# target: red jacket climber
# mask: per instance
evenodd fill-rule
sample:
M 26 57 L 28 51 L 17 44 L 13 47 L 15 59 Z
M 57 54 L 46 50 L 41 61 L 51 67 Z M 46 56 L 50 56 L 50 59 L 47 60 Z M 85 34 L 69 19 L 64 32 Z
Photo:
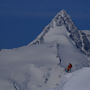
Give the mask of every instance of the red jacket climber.
M 67 68 L 66 69 L 67 72 L 71 71 L 72 65 L 73 64 L 69 64 Z

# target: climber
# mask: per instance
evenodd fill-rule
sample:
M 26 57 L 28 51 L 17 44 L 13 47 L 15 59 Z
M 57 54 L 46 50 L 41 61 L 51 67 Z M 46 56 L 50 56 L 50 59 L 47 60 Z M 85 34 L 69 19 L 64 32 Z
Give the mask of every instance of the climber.
M 71 72 L 72 64 L 70 62 L 68 66 L 65 70 L 67 72 Z

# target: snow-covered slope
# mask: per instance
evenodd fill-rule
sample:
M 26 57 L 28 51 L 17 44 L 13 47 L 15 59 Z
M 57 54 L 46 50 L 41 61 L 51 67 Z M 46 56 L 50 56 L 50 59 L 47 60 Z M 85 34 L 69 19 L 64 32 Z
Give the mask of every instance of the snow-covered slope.
M 69 36 L 73 41 L 78 49 L 79 49 L 84 53 L 89 56 L 90 54 L 90 46 L 89 48 L 90 44 L 90 41 L 88 39 L 86 34 L 79 30 L 77 28 L 74 24 L 72 20 L 71 21 L 71 17 L 67 14 L 65 10 L 63 10 L 57 14 L 52 20 L 43 30 L 34 41 L 27 45 L 29 46 L 41 43 L 43 43 L 46 35 L 51 29 L 51 28 L 64 26 L 66 29 L 69 35 Z
M 84 68 L 82 69 L 77 71 L 73 73 L 72 73 L 70 77 L 68 77 L 68 81 L 67 82 L 64 86 L 63 90 L 90 90 L 90 68 Z M 67 74 L 67 76 L 68 76 L 68 75 Z
M 57 87 L 53 89 L 54 88 L 50 89 L 46 89 L 49 90 L 90 90 L 90 68 L 85 68 L 81 69 L 72 73 L 64 75 L 61 82 L 60 83 L 58 87 L 57 85 Z
M 59 62 L 57 58 L 56 57 L 56 47 L 51 47 L 51 49 L 49 45 L 40 45 L 38 46 L 34 46 L 27 48 L 28 47 L 17 49 L 19 50 L 9 51 L 10 52 L 6 51 L 2 51 L 0 54 L 0 88 L 1 90 L 5 90 L 6 87 L 7 89 L 8 90 L 37 90 L 35 89 L 39 90 L 43 90 L 46 87 L 54 88 L 52 87 L 56 86 L 56 83 L 59 83 L 59 76 L 62 76 L 64 69 L 57 65 Z M 47 84 L 47 78 L 50 79 L 50 81 L 48 79 L 49 83 L 48 81 L 49 84 Z M 15 88 L 19 88 L 20 89 L 15 89 Z M 54 80 L 54 82 L 51 81 L 52 80 Z M 53 79 L 54 78 L 56 79 Z
M 60 83 L 61 77 L 66 73 L 65 70 L 65 69 L 69 63 L 71 63 L 73 67 L 72 66 L 72 71 L 74 71 L 82 68 L 83 67 L 88 67 L 89 65 L 89 63 L 87 57 L 76 47 L 76 43 L 78 45 L 81 41 L 80 37 L 78 40 L 79 34 L 79 33 L 71 20 L 72 19 L 68 19 L 69 17 L 63 9 L 61 12 L 56 15 L 56 16 L 52 21 L 43 31 L 35 40 L 28 45 L 17 49 L 7 50 L 2 50 L 0 53 L 0 90 L 5 90 L 7 87 L 7 90 L 44 90 L 48 88 L 53 88 L 59 85 Z M 70 35 L 73 35 L 73 40 L 71 39 Z M 61 59 L 61 63 L 59 66 L 59 59 Z M 66 29 L 68 28 L 70 28 L 70 29 Z M 65 19 L 67 20 L 62 20 Z M 65 16 L 66 15 L 68 16 Z M 67 25 L 67 28 L 66 27 Z

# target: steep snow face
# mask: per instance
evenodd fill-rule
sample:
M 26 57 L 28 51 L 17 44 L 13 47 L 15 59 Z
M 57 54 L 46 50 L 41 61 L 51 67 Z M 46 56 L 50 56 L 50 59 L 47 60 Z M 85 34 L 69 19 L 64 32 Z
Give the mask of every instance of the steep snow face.
M 51 29 L 55 27 L 59 27 L 59 28 L 63 26 L 64 26 L 65 29 L 66 27 L 67 32 L 68 30 L 69 36 L 71 39 L 72 39 L 76 46 L 78 48 L 87 55 L 89 55 L 90 53 L 90 47 L 88 47 L 90 44 L 89 40 L 88 40 L 86 35 L 85 34 L 83 38 L 83 34 L 82 31 L 79 31 L 72 21 L 70 17 L 66 12 L 67 11 L 63 10 L 57 14 L 54 18 L 55 19 L 51 19 L 53 20 L 46 26 L 38 37 L 32 42 L 27 46 L 30 46 L 34 44 L 34 45 L 37 44 L 45 42 L 44 41 L 44 37 Z
M 58 43 L 63 44 L 61 43 L 65 44 L 68 44 L 69 43 L 67 39 L 65 38 L 68 38 L 67 34 L 69 32 L 67 32 L 65 27 L 63 26 L 59 27 L 57 27 L 51 28 L 49 32 L 44 36 L 44 43 L 52 43 L 57 44 Z
M 72 63 L 73 66 L 72 71 L 78 69 L 79 69 L 83 66 L 86 67 L 84 66 L 88 66 L 88 62 L 86 57 L 76 48 L 72 40 L 70 39 L 69 34 L 65 27 L 66 26 L 60 26 L 62 27 L 57 27 L 51 28 L 49 32 L 45 35 L 43 39 L 44 39 L 44 43 L 51 43 L 53 45 L 54 44 L 58 45 L 56 44 L 59 44 L 59 47 L 57 47 L 57 51 L 59 51 L 56 53 L 59 53 L 59 57 L 61 58 L 61 64 L 65 69 L 67 67 L 69 63 Z
M 64 68 L 67 67 L 68 64 L 71 63 L 73 64 L 73 66 L 72 70 L 80 69 L 83 66 L 88 66 L 88 62 L 86 57 L 81 53 L 80 52 L 77 48 L 77 47 L 81 49 L 79 50 L 84 50 L 82 51 L 86 52 L 84 48 L 85 45 L 84 44 L 83 38 L 81 38 L 81 32 L 77 30 L 77 29 L 70 18 L 70 16 L 63 10 L 59 13 L 58 13 L 48 26 L 44 29 L 42 33 L 38 36 L 34 42 L 34 43 L 32 41 L 32 45 L 38 42 L 39 45 L 39 42 L 43 44 L 51 44 L 52 48 L 53 46 L 57 46 L 58 43 L 59 45 L 59 47 L 57 51 L 58 51 L 59 55 L 59 56 L 62 60 L 62 65 Z
M 76 33 L 76 38 L 79 37 L 79 34 L 78 35 L 77 29 L 73 23 L 70 17 L 66 12 L 65 10 L 63 10 L 57 14 L 54 18 L 54 19 L 52 19 L 52 21 L 43 30 L 40 35 L 32 42 L 28 46 L 32 45 L 32 44 L 37 44 L 38 43 L 38 44 L 44 42 L 44 39 L 43 39 L 45 35 L 49 32 L 53 32 L 51 31 L 53 28 L 59 27 L 60 28 L 61 27 L 62 28 L 62 25 L 63 27 L 66 28 L 67 31 L 68 31 L 69 34 L 71 34 L 70 32 L 72 32 L 74 34 L 74 32 Z M 75 35 L 73 36 L 73 39 Z M 56 29 L 54 29 L 55 31 Z M 77 32 L 77 33 L 76 32 Z M 48 39 L 49 39 L 49 38 Z

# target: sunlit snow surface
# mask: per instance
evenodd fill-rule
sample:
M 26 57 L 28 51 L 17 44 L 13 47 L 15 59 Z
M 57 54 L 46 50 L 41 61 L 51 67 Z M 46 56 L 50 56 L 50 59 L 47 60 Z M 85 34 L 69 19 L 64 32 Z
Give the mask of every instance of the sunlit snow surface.
M 81 69 L 72 73 L 71 73 L 64 75 L 62 81 L 61 81 L 59 86 L 53 89 L 47 89 L 50 90 L 90 90 L 90 68 L 84 68 L 82 69 Z
M 86 68 L 79 70 L 71 74 L 73 75 L 70 77 L 69 76 L 69 81 L 65 84 L 63 90 L 90 90 L 90 68 Z
M 45 90 L 45 89 L 58 87 L 60 85 L 60 81 L 63 81 L 62 78 L 63 77 L 65 73 L 64 69 L 66 68 L 69 63 L 72 63 L 72 71 L 74 71 L 80 69 L 80 68 L 89 66 L 89 64 L 86 56 L 79 51 L 74 44 L 70 38 L 69 39 L 68 33 L 65 27 L 63 26 L 60 27 L 55 27 L 51 28 L 49 32 L 44 36 L 44 41 L 42 44 L 30 46 L 31 47 L 27 46 L 16 49 L 8 50 L 2 50 L 0 53 L 0 90 Z M 61 65 L 58 65 L 59 61 L 60 60 L 56 57 L 58 53 L 61 60 L 62 58 Z M 57 48 L 57 44 L 61 45 Z

